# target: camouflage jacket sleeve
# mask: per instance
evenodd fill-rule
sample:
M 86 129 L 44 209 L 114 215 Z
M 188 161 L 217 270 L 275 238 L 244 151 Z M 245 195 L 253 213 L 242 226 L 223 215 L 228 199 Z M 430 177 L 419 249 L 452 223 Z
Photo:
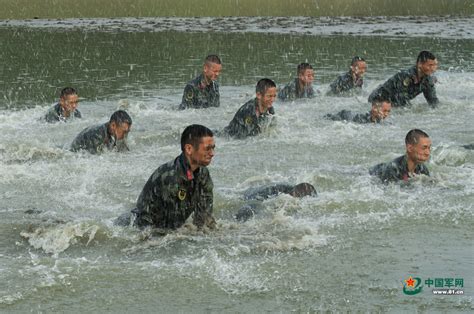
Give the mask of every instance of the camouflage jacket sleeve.
M 435 85 L 436 79 L 432 77 L 427 77 L 423 85 L 423 92 L 424 96 L 428 103 L 431 107 L 435 108 L 439 102 L 438 98 L 437 98 Z
M 199 203 L 197 205 L 194 211 L 193 224 L 201 228 L 204 225 L 212 229 L 215 228 L 216 223 L 213 214 L 213 183 L 209 173 L 208 168 L 201 168 L 200 179 Z
M 196 101 L 196 96 L 198 92 L 196 88 L 192 85 L 188 83 L 185 87 L 183 94 L 182 101 L 179 107 L 179 109 L 183 109 L 192 108 L 197 106 Z

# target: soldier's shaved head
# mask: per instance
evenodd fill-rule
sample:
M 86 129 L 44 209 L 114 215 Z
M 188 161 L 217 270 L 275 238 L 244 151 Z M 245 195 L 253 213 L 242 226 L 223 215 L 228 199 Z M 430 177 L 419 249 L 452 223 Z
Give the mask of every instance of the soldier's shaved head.
M 62 89 L 60 93 L 60 98 L 66 98 L 66 96 L 71 95 L 77 95 L 77 90 L 71 87 L 66 87 Z
M 425 62 L 429 60 L 435 60 L 436 58 L 434 54 L 428 51 L 421 51 L 418 56 L 417 59 L 417 63 L 420 62 Z
M 411 129 L 407 134 L 405 140 L 405 144 L 407 145 L 409 144 L 414 145 L 418 143 L 420 138 L 429 138 L 429 135 L 423 131 L 419 129 Z
M 295 185 L 292 192 L 289 194 L 295 197 L 314 196 L 318 195 L 317 194 L 316 190 L 313 185 L 312 185 L 308 183 L 302 183 Z
M 272 87 L 276 88 L 276 84 L 272 80 L 267 78 L 264 78 L 259 80 L 256 86 L 256 92 L 261 94 L 264 95 L 268 88 L 272 88 Z
M 202 125 L 197 124 L 193 124 L 186 127 L 181 136 L 181 149 L 183 153 L 185 150 L 185 146 L 186 144 L 190 144 L 196 149 L 198 148 L 202 138 L 205 137 L 213 137 L 214 135 L 212 131 L 208 128 Z
M 311 64 L 307 63 L 302 63 L 297 66 L 297 75 L 303 74 L 306 70 L 311 69 L 309 70 L 313 70 L 313 66 L 312 68 Z
M 111 123 L 114 122 L 118 125 L 122 124 L 123 123 L 127 123 L 130 125 L 132 125 L 132 120 L 131 118 L 126 111 L 122 110 L 117 110 L 119 111 L 115 111 L 110 118 L 109 122 Z
M 217 55 L 213 54 L 209 55 L 205 58 L 205 63 L 208 64 L 210 63 L 221 64 L 221 60 L 220 59 Z

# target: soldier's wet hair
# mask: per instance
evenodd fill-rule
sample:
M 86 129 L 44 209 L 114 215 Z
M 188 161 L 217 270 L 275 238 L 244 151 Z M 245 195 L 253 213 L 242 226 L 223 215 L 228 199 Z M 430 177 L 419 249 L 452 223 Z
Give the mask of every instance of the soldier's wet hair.
M 366 62 L 365 61 L 365 59 L 361 57 L 357 56 L 354 56 L 351 61 L 351 66 L 357 65 L 355 64 L 360 61 Z
M 376 95 L 372 100 L 372 106 L 377 106 L 379 107 L 385 102 L 391 103 L 391 100 L 385 95 Z
M 203 137 L 213 137 L 214 135 L 212 131 L 208 128 L 202 125 L 197 124 L 193 124 L 186 127 L 181 136 L 181 149 L 183 153 L 185 150 L 185 146 L 186 144 L 190 144 L 196 149 L 198 149 L 200 144 Z
M 115 122 L 115 124 L 119 125 L 123 123 L 128 123 L 131 127 L 132 123 L 132 119 L 131 118 L 126 111 L 122 110 L 117 110 L 119 111 L 115 111 L 110 118 L 109 122 Z
M 405 138 L 405 144 L 407 145 L 409 144 L 414 145 L 418 143 L 420 138 L 429 138 L 429 135 L 423 131 L 419 129 L 411 129 L 407 134 Z
M 302 63 L 297 66 L 297 75 L 303 74 L 306 70 L 311 69 L 312 71 L 313 67 L 308 63 Z
M 268 88 L 276 87 L 276 86 L 275 82 L 270 79 L 266 78 L 264 78 L 259 80 L 256 86 L 256 92 L 262 94 L 263 96 L 266 92 Z
M 205 64 L 213 63 L 216 64 L 221 64 L 221 60 L 220 59 L 217 55 L 211 54 L 212 55 L 208 55 L 205 59 Z
M 60 98 L 66 99 L 65 98 L 69 95 L 77 95 L 77 90 L 71 87 L 66 87 L 62 89 L 60 93 Z
M 419 62 L 423 63 L 429 60 L 435 60 L 436 58 L 434 54 L 428 51 L 421 51 L 418 56 L 417 59 L 417 63 L 419 63 Z
M 312 185 L 308 183 L 302 183 L 295 185 L 291 193 L 289 194 L 295 197 L 314 196 L 318 195 L 317 194 L 316 190 L 313 185 Z

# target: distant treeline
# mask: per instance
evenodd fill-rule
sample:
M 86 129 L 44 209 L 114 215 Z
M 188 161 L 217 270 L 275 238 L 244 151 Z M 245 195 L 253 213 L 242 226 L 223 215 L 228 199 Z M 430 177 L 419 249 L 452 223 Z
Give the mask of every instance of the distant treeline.
M 166 16 L 189 17 L 222 16 L 377 16 L 459 15 L 468 16 L 474 14 L 474 1 L 470 0 L 333 0 L 208 0 L 202 1 L 190 0 L 53 0 L 0 0 L 0 19 L 62 18 L 128 17 L 161 17 Z

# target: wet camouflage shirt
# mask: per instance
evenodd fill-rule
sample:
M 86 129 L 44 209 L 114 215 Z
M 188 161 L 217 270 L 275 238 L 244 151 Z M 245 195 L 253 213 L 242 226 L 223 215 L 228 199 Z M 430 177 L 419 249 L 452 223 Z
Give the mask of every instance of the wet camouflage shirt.
M 198 108 L 219 107 L 220 103 L 219 84 L 213 80 L 210 85 L 206 85 L 203 73 L 197 77 L 189 82 L 185 87 L 181 103 L 179 109 L 194 108 Z
M 59 103 L 49 109 L 44 118 L 45 118 L 46 122 L 51 123 L 53 123 L 59 121 L 67 121 L 73 118 L 82 118 L 82 116 L 79 110 L 77 109 L 68 117 L 63 116 L 63 111 Z
M 194 173 L 190 171 L 188 163 L 184 155 L 182 154 L 175 159 L 159 167 L 151 176 L 145 185 L 137 201 L 137 208 L 131 211 L 136 214 L 135 224 L 140 227 L 151 226 L 159 228 L 174 229 L 182 226 L 191 214 L 194 213 L 193 222 L 196 226 L 201 227 L 205 225 L 212 228 L 216 224 L 212 215 L 213 209 L 213 184 L 207 167 L 201 167 L 194 171 Z
M 285 87 L 278 92 L 278 98 L 283 101 L 287 101 L 294 100 L 300 98 L 312 98 L 316 95 L 315 94 L 312 85 L 306 86 L 301 90 L 300 89 L 299 80 L 300 79 L 296 78 L 285 86 Z
M 351 71 L 339 76 L 334 82 L 330 84 L 330 92 L 334 95 L 346 95 L 352 92 L 359 92 L 362 90 L 363 82 L 363 78 L 359 78 L 355 80 L 354 79 Z
M 383 98 L 388 98 L 391 100 L 392 106 L 396 107 L 403 106 L 410 106 L 410 100 L 414 98 L 422 92 L 430 107 L 436 107 L 439 101 L 436 95 L 435 83 L 436 81 L 435 77 L 431 76 L 425 76 L 418 82 L 416 82 L 417 78 L 417 71 L 415 66 L 407 70 L 401 71 L 396 74 L 372 92 L 369 97 L 369 102 L 372 103 L 379 95 Z
M 108 128 L 109 122 L 99 125 L 89 127 L 80 132 L 74 140 L 71 145 L 71 151 L 85 150 L 93 154 L 98 154 L 103 153 L 104 149 L 111 150 L 124 151 L 129 150 L 126 144 L 125 140 L 120 141 L 116 141 L 114 137 L 109 133 Z
M 257 98 L 254 98 L 246 103 L 239 109 L 230 123 L 223 131 L 230 136 L 237 138 L 244 138 L 250 136 L 254 136 L 262 132 L 265 128 L 269 126 L 273 117 L 274 111 L 273 106 L 266 112 L 257 116 Z
M 324 116 L 324 118 L 335 121 L 348 121 L 356 123 L 364 124 L 369 123 L 373 123 L 370 112 L 366 113 L 353 114 L 350 110 L 343 110 L 335 114 L 328 114 Z M 381 120 L 376 120 L 377 124 L 381 122 Z
M 269 198 L 273 196 L 276 196 L 281 193 L 290 194 L 294 189 L 294 185 L 279 183 L 272 184 L 266 185 L 260 187 L 252 188 L 247 189 L 244 193 L 244 200 L 264 200 Z
M 370 175 L 374 175 L 380 178 L 384 182 L 398 181 L 400 180 L 407 181 L 410 177 L 408 170 L 407 160 L 407 156 L 404 155 L 399 157 L 388 163 L 382 163 L 377 165 L 373 167 L 369 170 Z M 418 164 L 415 168 L 414 174 L 423 174 L 429 176 L 430 174 L 428 168 L 422 164 Z

